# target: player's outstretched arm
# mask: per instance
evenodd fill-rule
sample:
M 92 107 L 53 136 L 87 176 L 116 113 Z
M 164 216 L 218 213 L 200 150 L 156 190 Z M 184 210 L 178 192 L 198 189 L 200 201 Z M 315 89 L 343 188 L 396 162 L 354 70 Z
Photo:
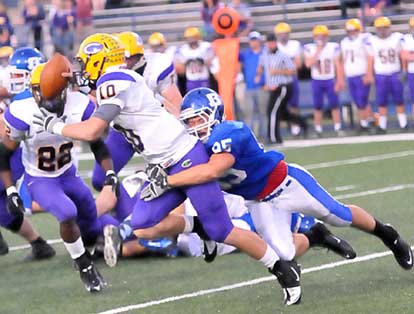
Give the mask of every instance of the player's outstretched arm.
M 219 178 L 225 174 L 225 172 L 231 168 L 235 162 L 235 158 L 232 154 L 225 152 L 221 153 L 212 155 L 207 163 L 195 166 L 183 171 L 177 173 L 173 175 L 168 176 L 167 180 L 170 187 L 175 187 L 200 184 L 219 179 Z

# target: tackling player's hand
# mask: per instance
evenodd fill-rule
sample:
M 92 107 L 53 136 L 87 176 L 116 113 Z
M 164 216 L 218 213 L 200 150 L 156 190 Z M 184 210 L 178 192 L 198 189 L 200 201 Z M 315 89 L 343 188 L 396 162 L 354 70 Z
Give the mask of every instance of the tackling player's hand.
M 62 134 L 62 130 L 65 124 L 64 122 L 65 118 L 65 116 L 59 117 L 43 108 L 40 108 L 40 110 L 41 114 L 34 114 L 33 123 L 37 125 L 41 128 L 38 133 L 45 131 L 54 134 L 60 135 Z
M 6 192 L 7 196 L 7 210 L 12 214 L 24 213 L 25 212 L 25 208 L 24 207 L 23 202 L 15 186 L 10 186 L 12 187 L 7 188 Z
M 112 188 L 112 192 L 113 192 L 117 195 L 118 195 L 118 191 L 119 179 L 116 174 L 113 170 L 108 170 L 106 173 L 106 177 L 104 182 L 104 186 L 111 186 Z

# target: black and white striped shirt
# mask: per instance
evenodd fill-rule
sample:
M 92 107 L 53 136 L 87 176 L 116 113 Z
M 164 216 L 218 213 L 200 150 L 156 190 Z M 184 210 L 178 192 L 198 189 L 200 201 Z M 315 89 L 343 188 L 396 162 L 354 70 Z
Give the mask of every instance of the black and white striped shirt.
M 293 82 L 293 75 L 271 75 L 269 70 L 294 70 L 296 69 L 295 65 L 290 57 L 286 54 L 277 49 L 275 53 L 272 53 L 265 48 L 259 58 L 259 65 L 263 67 L 265 76 L 265 80 L 266 84 L 269 88 L 273 88 L 281 85 L 285 85 Z

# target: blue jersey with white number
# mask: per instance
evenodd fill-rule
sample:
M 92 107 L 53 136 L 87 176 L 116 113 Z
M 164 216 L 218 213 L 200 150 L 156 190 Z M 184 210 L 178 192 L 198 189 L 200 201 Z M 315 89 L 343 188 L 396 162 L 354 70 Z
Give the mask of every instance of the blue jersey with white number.
M 282 153 L 274 151 L 265 151 L 262 146 L 258 143 L 250 128 L 242 122 L 234 121 L 225 121 L 213 128 L 209 138 L 205 145 L 208 152 L 211 155 L 215 153 L 228 152 L 234 156 L 235 162 L 232 168 L 219 180 L 221 185 L 224 190 L 230 193 L 239 195 L 251 200 L 256 198 L 264 188 L 272 171 L 284 157 Z

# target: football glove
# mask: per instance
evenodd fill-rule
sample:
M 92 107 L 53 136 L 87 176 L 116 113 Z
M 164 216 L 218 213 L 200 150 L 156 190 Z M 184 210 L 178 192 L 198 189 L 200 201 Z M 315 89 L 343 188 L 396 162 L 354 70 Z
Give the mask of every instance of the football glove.
M 112 188 L 112 191 L 117 194 L 118 191 L 119 179 L 116 174 L 113 170 L 108 170 L 106 173 L 106 177 L 104 182 L 104 186 L 108 186 L 109 184 Z
M 39 108 L 41 113 L 39 114 L 37 113 L 33 115 L 33 124 L 40 126 L 38 133 L 42 132 L 46 132 L 54 134 L 61 135 L 62 131 L 63 128 L 65 124 L 64 122 L 66 118 L 65 116 L 59 117 L 56 116 L 56 114 L 50 112 L 43 108 Z
M 6 192 L 7 196 L 7 210 L 12 214 L 24 213 L 25 212 L 25 208 L 24 207 L 23 202 L 15 186 L 10 186 L 12 187 L 7 188 Z
M 165 192 L 171 188 L 168 184 L 167 180 L 167 176 L 164 177 L 158 181 L 150 181 L 150 183 L 144 188 L 142 190 L 140 194 L 140 198 L 145 201 L 150 201 L 160 196 L 165 193 Z

